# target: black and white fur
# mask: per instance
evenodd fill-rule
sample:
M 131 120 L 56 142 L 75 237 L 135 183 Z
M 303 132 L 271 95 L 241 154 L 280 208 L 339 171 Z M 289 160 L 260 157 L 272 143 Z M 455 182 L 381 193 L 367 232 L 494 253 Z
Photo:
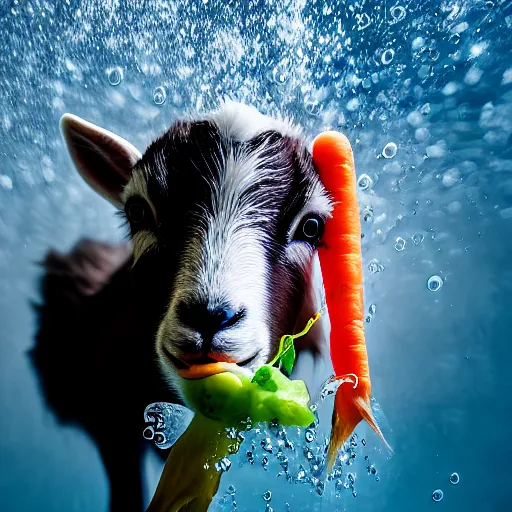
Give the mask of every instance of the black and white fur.
M 85 249 L 70 259 L 49 260 L 68 276 L 66 281 L 80 296 L 93 295 L 79 300 L 83 307 L 73 310 L 73 322 L 87 320 L 87 316 L 112 304 L 116 319 L 127 323 L 121 332 L 106 314 L 101 321 L 110 322 L 106 335 L 100 337 L 90 324 L 82 337 L 110 344 L 100 373 L 85 368 L 83 375 L 104 380 L 99 388 L 112 388 L 100 414 L 109 408 L 112 397 L 123 393 L 124 385 L 137 400 L 136 408 L 164 398 L 150 367 L 156 368 L 178 400 L 183 400 L 177 369 L 192 362 L 197 364 L 219 360 L 232 360 L 251 370 L 272 359 L 282 334 L 297 332 L 321 306 L 323 291 L 316 250 L 323 223 L 330 214 L 331 203 L 320 181 L 301 131 L 286 119 L 272 119 L 245 105 L 226 101 L 218 110 L 202 118 L 178 120 L 142 154 L 123 138 L 70 114 L 63 115 L 61 128 L 71 156 L 79 172 L 94 189 L 118 208 L 129 224 L 131 256 L 121 256 L 122 270 L 114 266 L 119 299 L 108 283 L 107 271 L 91 289 L 76 291 L 78 282 L 93 280 L 90 272 L 80 270 L 78 279 L 71 283 L 86 254 L 95 266 L 94 250 Z M 39 368 L 52 383 L 50 401 L 57 405 L 60 386 L 51 375 L 66 363 L 50 364 L 55 356 L 48 356 L 58 312 L 39 342 Z M 91 401 L 77 413 L 100 445 L 107 443 L 102 437 L 101 424 L 94 419 L 96 403 Z M 300 348 L 318 352 L 325 340 L 327 324 L 317 324 L 307 337 L 298 340 Z M 57 334 L 66 350 L 73 350 L 62 333 Z M 125 372 L 137 372 L 139 361 L 145 373 L 129 376 Z M 83 400 L 90 400 L 81 379 L 78 385 L 84 387 Z M 93 366 L 98 359 L 91 356 L 86 364 Z M 94 345 L 97 352 L 108 349 Z M 66 416 L 78 415 L 66 409 Z M 77 353 L 88 351 L 82 345 Z M 69 354 L 76 361 L 83 357 Z M 127 395 L 124 407 L 130 407 Z M 73 393 L 70 384 L 65 392 Z M 72 373 L 65 378 L 71 383 Z M 70 405 L 66 397 L 64 409 Z

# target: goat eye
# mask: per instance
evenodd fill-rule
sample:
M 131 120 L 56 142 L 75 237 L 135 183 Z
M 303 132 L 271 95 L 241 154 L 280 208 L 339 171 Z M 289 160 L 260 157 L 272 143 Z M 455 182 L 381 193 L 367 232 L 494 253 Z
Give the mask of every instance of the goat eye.
M 152 218 L 152 213 L 149 209 L 148 204 L 141 198 L 133 198 L 128 201 L 125 207 L 125 211 L 127 216 L 129 220 L 132 225 L 137 226 L 144 222 L 148 222 Z
M 310 214 L 303 218 L 298 227 L 295 234 L 294 239 L 300 241 L 305 241 L 313 245 L 317 243 L 321 237 L 323 233 L 324 227 L 324 223 L 323 219 L 319 216 L 314 214 Z

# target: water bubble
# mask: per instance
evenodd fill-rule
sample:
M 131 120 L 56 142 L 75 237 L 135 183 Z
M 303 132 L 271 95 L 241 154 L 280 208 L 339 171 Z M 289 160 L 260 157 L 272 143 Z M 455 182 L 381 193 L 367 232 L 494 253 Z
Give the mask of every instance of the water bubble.
M 368 266 L 368 270 L 373 274 L 378 273 L 384 270 L 384 266 L 376 259 L 374 259 L 369 262 Z
M 317 100 L 313 98 L 309 95 L 307 95 L 304 99 L 304 107 L 307 113 L 312 116 L 315 117 L 319 116 L 319 115 L 323 108 L 321 103 Z
M 153 440 L 155 434 L 154 430 L 152 426 L 149 426 L 145 428 L 143 432 L 143 437 L 148 440 Z
M 368 89 L 370 88 L 372 83 L 370 78 L 366 77 L 368 78 L 363 79 L 362 82 L 362 86 L 364 89 Z
M 355 475 L 352 473 L 348 473 L 347 477 L 348 481 L 351 486 L 354 485 L 355 481 Z
M 264 500 L 264 501 L 269 502 L 271 501 L 272 494 L 270 490 L 268 490 L 264 492 L 262 496 Z
M 458 473 L 454 472 L 450 475 L 449 481 L 450 479 L 450 483 L 454 484 L 452 485 L 456 485 L 459 483 L 460 479 Z
M 167 96 L 166 90 L 163 86 L 159 86 L 157 87 L 156 87 L 153 93 L 153 100 L 155 104 L 160 106 L 164 104 L 166 100 Z
M 363 438 L 361 442 L 363 446 L 366 446 L 366 440 L 364 439 Z
M 232 485 L 230 485 L 227 489 L 227 493 L 232 496 L 234 496 L 236 493 L 236 488 Z
M 272 453 L 273 449 L 272 443 L 270 438 L 265 438 L 265 439 L 261 441 L 261 445 L 264 451 L 265 451 L 268 453 Z
M 310 443 L 314 440 L 316 436 L 315 431 L 311 429 L 307 429 L 305 432 L 305 436 L 306 442 Z
M 306 480 L 306 472 L 303 466 L 301 464 L 298 472 L 297 475 L 297 481 L 300 482 L 305 482 Z
M 373 181 L 370 176 L 366 174 L 362 174 L 359 178 L 357 182 L 359 189 L 364 191 L 367 190 L 372 187 L 373 183 Z
M 381 57 L 381 60 L 384 65 L 388 65 L 392 62 L 395 53 L 393 49 L 388 49 L 384 51 Z
M 325 483 L 321 481 L 319 481 L 316 486 L 315 490 L 316 490 L 317 495 L 321 496 L 324 494 L 325 488 Z
M 427 282 L 427 287 L 429 291 L 436 292 L 440 290 L 443 285 L 443 281 L 441 277 L 434 275 L 429 278 Z
M 376 305 L 374 304 L 370 304 L 369 308 L 368 309 L 370 314 L 374 315 L 376 312 Z
M 371 23 L 371 19 L 369 15 L 366 13 L 359 13 L 355 15 L 358 27 L 358 30 L 363 30 L 368 27 Z
M 352 493 L 352 495 L 354 498 L 357 497 L 357 492 L 354 490 Z
M 432 500 L 436 502 L 440 502 L 443 499 L 444 495 L 443 491 L 441 489 L 437 489 L 433 491 L 432 496 Z
M 231 462 L 228 457 L 223 457 L 221 460 L 215 463 L 215 468 L 217 472 L 228 472 L 231 466 Z
M 122 68 L 118 67 L 112 67 L 114 68 L 109 68 L 106 70 L 107 78 L 109 82 L 112 86 L 116 86 L 120 84 L 123 79 L 123 72 Z
M 387 159 L 390 159 L 397 155 L 397 145 L 393 142 L 389 142 L 389 143 L 385 145 L 382 151 L 382 156 Z
M 406 245 L 406 240 L 401 237 L 396 237 L 394 246 L 396 251 L 400 252 L 404 250 Z
M 273 82 L 279 85 L 283 85 L 289 80 L 290 74 L 290 63 L 288 59 L 284 59 L 278 63 L 273 69 L 271 74 Z
M 393 19 L 393 22 L 397 22 L 400 21 L 405 18 L 406 14 L 406 9 L 399 5 L 398 5 L 391 7 L 390 12 L 390 13 Z
M 431 108 L 430 103 L 425 103 L 420 109 L 420 113 L 423 115 L 427 115 L 431 112 Z
M 267 471 L 268 469 L 269 460 L 267 456 L 264 456 L 262 459 L 261 464 L 264 470 Z
M 417 245 L 418 245 L 423 242 L 424 238 L 424 235 L 420 233 L 417 233 L 413 235 L 412 239 L 414 244 Z
M 338 479 L 335 484 L 335 495 L 337 498 L 341 497 L 342 492 L 344 488 L 343 483 L 341 479 Z
M 363 220 L 366 222 L 370 222 L 373 220 L 374 214 L 372 207 L 366 206 L 363 212 Z

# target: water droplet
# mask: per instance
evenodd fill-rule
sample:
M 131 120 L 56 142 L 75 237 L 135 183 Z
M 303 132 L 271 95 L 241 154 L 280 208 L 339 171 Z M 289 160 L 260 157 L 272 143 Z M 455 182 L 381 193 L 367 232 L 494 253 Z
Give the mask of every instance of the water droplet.
M 152 426 L 149 426 L 145 428 L 143 432 L 143 437 L 148 440 L 153 440 L 155 434 L 154 430 Z
M 166 101 L 167 94 L 165 89 L 163 86 L 159 86 L 157 87 L 156 87 L 153 93 L 153 100 L 155 104 L 160 106 L 164 104 Z
M 231 466 L 231 462 L 227 457 L 223 457 L 221 460 L 215 463 L 215 468 L 217 472 L 228 472 Z
M 419 245 L 424 239 L 424 235 L 420 233 L 415 233 L 412 238 L 413 242 L 415 245 Z
M 376 259 L 374 259 L 369 262 L 368 266 L 368 270 L 373 274 L 378 273 L 384 270 L 385 267 Z
M 305 436 L 306 442 L 310 443 L 315 439 L 316 435 L 315 431 L 311 429 L 306 429 L 305 434 Z
M 319 115 L 323 108 L 321 103 L 317 100 L 313 98 L 309 95 L 307 95 L 304 99 L 304 107 L 307 113 L 312 116 L 316 117 Z
M 456 485 L 459 483 L 460 479 L 458 473 L 454 472 L 450 475 L 449 481 L 450 479 L 450 483 L 454 484 L 452 485 Z
M 270 490 L 268 490 L 264 492 L 262 496 L 264 500 L 264 501 L 269 502 L 271 501 L 272 494 Z
M 371 23 L 371 19 L 369 15 L 366 13 L 359 13 L 355 15 L 358 27 L 358 30 L 363 30 L 368 27 Z
M 288 59 L 283 59 L 273 68 L 272 73 L 272 81 L 279 85 L 284 85 L 288 80 L 290 76 L 290 69 L 289 64 L 290 64 Z
M 384 51 L 381 57 L 381 60 L 384 65 L 388 65 L 392 62 L 395 53 L 393 49 L 388 49 Z
M 261 441 L 261 445 L 264 451 L 265 451 L 268 453 L 272 453 L 273 449 L 272 443 L 270 438 L 266 438 Z
M 357 182 L 357 184 L 360 190 L 367 190 L 372 187 L 373 183 L 373 181 L 370 176 L 366 174 L 362 174 L 359 178 Z
M 366 222 L 370 222 L 373 220 L 374 214 L 372 207 L 366 206 L 363 212 L 363 220 Z
M 437 489 L 433 491 L 432 496 L 432 500 L 436 502 L 440 502 L 443 499 L 444 495 L 443 491 L 441 489 Z
M 404 250 L 406 245 L 406 240 L 401 237 L 396 237 L 394 246 L 396 251 L 400 252 Z
M 317 495 L 321 496 L 324 494 L 325 488 L 325 483 L 321 481 L 319 481 L 316 486 L 315 490 L 316 490 Z
M 385 146 L 382 151 L 382 156 L 387 159 L 390 159 L 397 155 L 397 146 L 394 142 L 390 142 L 385 145 Z
M 230 485 L 227 489 L 227 493 L 232 496 L 234 496 L 236 493 L 236 488 L 232 485 Z
M 109 68 L 106 70 L 107 78 L 109 82 L 112 86 L 116 86 L 120 84 L 123 79 L 123 72 L 122 68 L 118 67 L 112 67 L 114 68 Z
M 406 14 L 406 9 L 399 5 L 398 5 L 391 7 L 390 12 L 390 13 L 393 19 L 393 22 L 397 22 L 400 21 L 405 18 Z
M 427 287 L 429 291 L 435 292 L 439 291 L 443 285 L 443 281 L 441 277 L 434 275 L 429 278 L 427 282 Z

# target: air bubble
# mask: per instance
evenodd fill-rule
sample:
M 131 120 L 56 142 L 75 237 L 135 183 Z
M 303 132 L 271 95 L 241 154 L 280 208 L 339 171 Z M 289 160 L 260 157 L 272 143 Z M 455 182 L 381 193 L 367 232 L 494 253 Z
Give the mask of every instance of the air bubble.
M 373 208 L 366 206 L 363 212 L 363 220 L 366 222 L 371 222 L 373 219 L 374 215 Z
M 456 485 L 459 483 L 460 479 L 458 473 L 454 472 L 450 475 L 450 477 L 449 479 L 451 484 Z
M 368 270 L 373 274 L 378 273 L 384 270 L 384 267 L 378 260 L 374 259 L 369 262 L 368 266 Z
M 436 502 L 440 502 L 443 499 L 444 495 L 443 491 L 441 489 L 437 489 L 433 491 L 432 496 L 432 500 Z
M 322 110 L 322 105 L 319 101 L 315 99 L 310 96 L 306 96 L 304 99 L 304 107 L 307 113 L 312 116 L 315 117 L 319 116 L 319 115 Z
M 160 106 L 164 104 L 166 101 L 167 96 L 165 88 L 163 86 L 159 86 L 157 87 L 156 87 L 153 93 L 153 100 L 155 104 Z
M 401 237 L 396 237 L 394 246 L 396 251 L 400 252 L 404 250 L 406 245 L 406 240 Z
M 264 500 L 264 501 L 269 502 L 271 501 L 272 494 L 270 490 L 268 490 L 264 492 L 262 496 Z
M 390 12 L 390 13 L 393 19 L 393 22 L 397 22 L 400 21 L 405 18 L 406 14 L 406 9 L 399 5 L 398 5 L 391 7 Z
M 231 462 L 228 457 L 223 457 L 221 460 L 216 463 L 215 464 L 215 468 L 217 472 L 228 472 L 231 466 Z
M 381 57 L 381 60 L 384 65 L 388 65 L 392 62 L 395 53 L 393 49 L 388 49 L 384 51 Z
M 232 496 L 234 496 L 236 493 L 236 488 L 232 485 L 230 485 L 227 489 L 227 493 Z
M 417 245 L 421 244 L 422 243 L 424 239 L 424 235 L 420 233 L 417 233 L 413 235 L 412 239 L 414 244 Z
M 382 156 L 387 159 L 390 159 L 396 156 L 397 152 L 397 145 L 393 142 L 388 142 L 390 143 L 386 144 L 382 151 Z
M 436 275 L 430 277 L 427 282 L 427 287 L 429 291 L 435 292 L 439 291 L 442 287 L 443 286 L 443 282 L 442 278 Z
M 372 187 L 373 183 L 373 181 L 370 176 L 366 174 L 362 174 L 359 178 L 357 182 L 359 189 L 364 191 L 367 190 Z
M 311 429 L 307 429 L 305 432 L 305 436 L 306 442 L 310 443 L 314 440 L 316 436 L 315 431 Z
M 289 59 L 284 59 L 275 66 L 272 71 L 272 81 L 279 85 L 283 85 L 289 80 L 290 74 Z
M 363 14 L 356 14 L 355 17 L 357 21 L 358 26 L 358 30 L 363 30 L 366 28 L 371 24 L 371 20 L 370 16 L 366 13 L 361 13 Z
M 106 71 L 107 77 L 109 82 L 112 86 L 116 86 L 120 84 L 123 79 L 123 72 L 122 68 L 118 67 L 114 67 L 112 68 L 108 68 Z

